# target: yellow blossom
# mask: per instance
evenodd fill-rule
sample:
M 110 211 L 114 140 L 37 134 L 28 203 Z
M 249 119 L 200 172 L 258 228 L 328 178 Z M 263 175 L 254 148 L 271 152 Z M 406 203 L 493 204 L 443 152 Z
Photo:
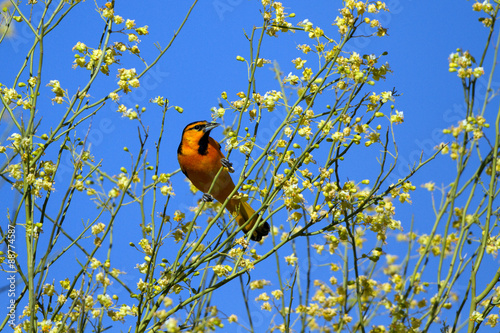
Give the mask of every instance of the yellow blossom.
M 270 285 L 270 281 L 264 280 L 255 280 L 250 282 L 250 289 L 252 290 L 259 289 L 263 289 L 264 287 L 265 286 Z
M 298 258 L 294 256 L 296 255 L 292 253 L 290 256 L 286 256 L 285 259 L 285 260 L 288 265 L 295 266 L 296 262 L 297 264 Z

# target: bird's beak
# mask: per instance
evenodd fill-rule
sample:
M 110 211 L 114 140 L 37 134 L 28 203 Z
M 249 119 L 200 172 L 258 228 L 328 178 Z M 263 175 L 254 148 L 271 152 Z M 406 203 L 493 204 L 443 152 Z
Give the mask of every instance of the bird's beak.
M 206 133 L 210 131 L 216 127 L 221 125 L 218 123 L 212 122 L 214 123 L 210 123 L 206 124 L 204 128 L 203 127 L 203 132 Z

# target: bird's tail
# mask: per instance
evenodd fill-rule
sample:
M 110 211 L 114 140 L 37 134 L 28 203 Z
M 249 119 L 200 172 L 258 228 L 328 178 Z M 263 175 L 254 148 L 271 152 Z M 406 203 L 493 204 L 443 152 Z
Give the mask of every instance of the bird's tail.
M 233 199 L 228 203 L 227 208 L 234 215 L 238 215 L 234 218 L 240 226 L 244 225 L 250 218 L 255 212 L 253 208 L 249 204 L 243 200 L 239 199 Z M 251 236 L 251 240 L 259 242 L 263 238 L 261 237 L 267 236 L 270 230 L 270 226 L 266 221 L 260 225 L 256 227 Z M 258 218 L 258 215 L 256 215 L 244 226 L 243 231 L 247 233 L 252 230 Z

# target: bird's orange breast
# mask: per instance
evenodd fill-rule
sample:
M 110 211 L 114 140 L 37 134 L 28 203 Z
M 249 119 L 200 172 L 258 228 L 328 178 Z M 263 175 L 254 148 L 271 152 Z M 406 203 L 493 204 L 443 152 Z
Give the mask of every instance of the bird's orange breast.
M 178 159 L 182 170 L 187 176 L 196 188 L 205 193 L 209 193 L 215 197 L 218 201 L 223 202 L 234 188 L 234 184 L 227 170 L 222 169 L 211 191 L 209 191 L 214 179 L 222 166 L 221 161 L 224 156 L 220 150 L 218 143 L 209 137 L 209 142 L 206 154 L 200 155 L 197 149 L 197 145 L 193 145 L 188 141 L 183 141 L 181 154 L 178 154 Z

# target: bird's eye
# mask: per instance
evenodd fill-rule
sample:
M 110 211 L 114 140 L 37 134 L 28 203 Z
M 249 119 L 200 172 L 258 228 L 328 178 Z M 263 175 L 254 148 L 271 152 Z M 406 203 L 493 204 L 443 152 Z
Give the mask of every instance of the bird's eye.
M 202 126 L 201 125 L 197 125 L 193 128 L 196 130 L 201 130 L 202 128 Z

